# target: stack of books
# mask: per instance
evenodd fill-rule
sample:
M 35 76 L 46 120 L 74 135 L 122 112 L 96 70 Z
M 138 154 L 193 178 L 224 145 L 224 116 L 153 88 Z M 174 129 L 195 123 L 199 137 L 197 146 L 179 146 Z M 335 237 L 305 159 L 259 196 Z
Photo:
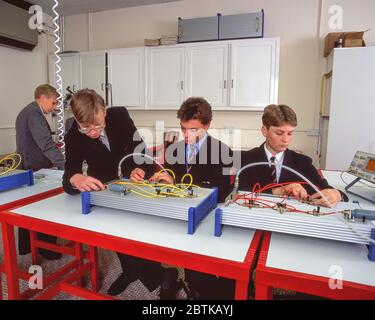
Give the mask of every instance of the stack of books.
M 162 35 L 160 40 L 160 44 L 163 45 L 172 45 L 177 44 L 177 35 Z
M 160 44 L 160 39 L 144 39 L 144 42 L 145 46 L 159 46 Z

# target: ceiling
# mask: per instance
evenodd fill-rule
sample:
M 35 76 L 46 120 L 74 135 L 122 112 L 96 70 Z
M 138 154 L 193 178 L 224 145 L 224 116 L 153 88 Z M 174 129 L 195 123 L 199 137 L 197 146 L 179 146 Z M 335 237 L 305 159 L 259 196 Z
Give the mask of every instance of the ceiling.
M 70 15 L 109 10 L 130 7 L 142 6 L 147 5 L 180 1 L 182 0 L 58 0 L 59 4 L 57 8 L 57 12 L 61 15 Z M 52 15 L 52 7 L 55 3 L 54 0 L 29 0 L 29 2 L 40 5 L 43 9 L 43 11 L 51 15 Z

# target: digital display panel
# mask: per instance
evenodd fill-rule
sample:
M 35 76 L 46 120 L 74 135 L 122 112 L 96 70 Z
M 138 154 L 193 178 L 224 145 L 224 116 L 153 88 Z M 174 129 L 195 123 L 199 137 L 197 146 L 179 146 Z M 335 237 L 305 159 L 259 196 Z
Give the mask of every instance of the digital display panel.
M 371 172 L 375 172 L 375 158 L 370 158 L 367 163 L 366 168 L 366 170 Z

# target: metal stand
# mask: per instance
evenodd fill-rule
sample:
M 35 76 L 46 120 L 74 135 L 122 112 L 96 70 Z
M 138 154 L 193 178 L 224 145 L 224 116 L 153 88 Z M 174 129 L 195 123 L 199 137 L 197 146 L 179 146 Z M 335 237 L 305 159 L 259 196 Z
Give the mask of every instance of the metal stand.
M 349 193 L 357 196 L 370 202 L 375 204 L 375 201 L 366 197 L 349 190 L 350 186 L 351 187 L 359 181 L 362 179 L 359 177 L 358 177 L 349 184 L 345 187 L 345 190 Z

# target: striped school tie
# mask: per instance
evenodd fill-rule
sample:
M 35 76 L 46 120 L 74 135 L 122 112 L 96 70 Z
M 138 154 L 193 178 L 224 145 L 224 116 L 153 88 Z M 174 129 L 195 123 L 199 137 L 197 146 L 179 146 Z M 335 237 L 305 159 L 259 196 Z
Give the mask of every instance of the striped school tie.
M 196 144 L 190 144 L 188 145 L 189 147 L 189 154 L 188 163 L 191 164 L 196 156 Z
M 271 165 L 271 177 L 272 183 L 277 183 L 276 166 L 277 165 Z M 271 164 L 275 164 L 276 163 L 275 161 L 276 159 L 273 155 L 270 159 Z

